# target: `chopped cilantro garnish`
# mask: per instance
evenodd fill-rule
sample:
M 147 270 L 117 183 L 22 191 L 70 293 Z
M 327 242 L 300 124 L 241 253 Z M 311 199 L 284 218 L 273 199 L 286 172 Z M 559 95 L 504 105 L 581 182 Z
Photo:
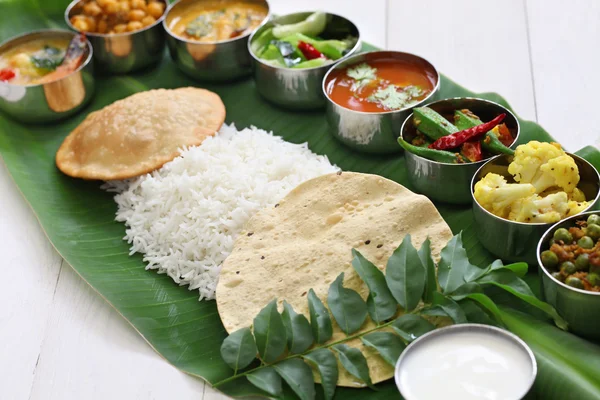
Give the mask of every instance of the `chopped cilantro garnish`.
M 347 73 L 348 76 L 358 81 L 365 80 L 371 80 L 376 78 L 377 69 L 370 67 L 367 63 L 362 63 L 352 68 L 348 68 Z
M 386 87 L 378 89 L 375 93 L 367 98 L 368 101 L 378 103 L 384 108 L 388 110 L 396 110 L 404 108 L 416 102 L 416 97 L 422 95 L 423 91 L 419 88 L 415 86 L 408 86 L 404 88 L 391 84 Z

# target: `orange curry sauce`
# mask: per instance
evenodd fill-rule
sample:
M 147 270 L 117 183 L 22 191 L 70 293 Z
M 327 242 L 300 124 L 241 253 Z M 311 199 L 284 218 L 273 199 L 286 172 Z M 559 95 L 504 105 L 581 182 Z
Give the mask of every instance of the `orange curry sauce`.
M 384 88 L 391 84 L 401 88 L 408 86 L 416 86 L 422 90 L 422 94 L 415 99 L 422 100 L 432 91 L 436 84 L 436 77 L 434 71 L 428 70 L 415 63 L 388 58 L 368 62 L 369 67 L 376 68 L 376 75 L 377 79 L 373 80 L 356 90 L 353 85 L 356 81 L 347 75 L 348 69 L 357 66 L 353 65 L 346 68 L 332 71 L 326 83 L 326 91 L 330 99 L 343 107 L 362 112 L 375 112 L 390 111 L 377 102 L 366 100 L 379 90 Z

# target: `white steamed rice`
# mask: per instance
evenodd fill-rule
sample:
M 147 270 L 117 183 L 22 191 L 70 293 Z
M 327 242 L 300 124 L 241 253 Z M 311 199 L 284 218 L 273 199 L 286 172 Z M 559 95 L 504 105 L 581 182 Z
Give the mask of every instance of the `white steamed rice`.
M 190 290 L 199 289 L 201 299 L 213 299 L 222 263 L 232 250 L 235 238 L 249 218 L 261 208 L 274 205 L 296 186 L 306 180 L 340 170 L 328 161 L 327 157 L 314 154 L 308 149 L 307 144 L 298 145 L 286 142 L 280 137 L 254 127 L 237 131 L 234 125 L 223 125 L 218 134 L 205 140 L 201 146 L 184 150 L 181 155 L 155 172 L 127 181 L 109 182 L 108 188 L 119 193 L 114 197 L 118 207 L 116 219 L 127 225 L 125 240 L 131 245 L 130 254 L 142 253 L 148 269 L 154 269 L 167 274 L 180 285 L 189 285 Z

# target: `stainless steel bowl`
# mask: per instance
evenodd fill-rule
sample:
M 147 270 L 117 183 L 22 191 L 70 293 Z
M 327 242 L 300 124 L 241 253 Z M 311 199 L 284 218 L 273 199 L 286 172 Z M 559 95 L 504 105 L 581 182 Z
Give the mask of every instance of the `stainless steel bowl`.
M 483 165 L 474 175 L 471 184 L 471 191 L 475 224 L 478 239 L 486 249 L 496 256 L 507 261 L 524 261 L 534 266 L 537 262 L 537 248 L 539 240 L 552 224 L 546 223 L 525 223 L 512 221 L 496 216 L 480 206 L 473 194 L 475 184 L 486 175 L 491 172 L 504 176 L 509 183 L 514 182 L 513 178 L 507 171 L 512 157 L 503 155 L 491 159 Z M 578 186 L 585 194 L 591 205 L 583 211 L 593 210 L 600 198 L 600 176 L 597 171 L 588 161 L 574 154 L 568 153 L 574 159 L 579 169 L 580 181 Z
M 257 90 L 263 97 L 274 104 L 285 108 L 303 110 L 322 108 L 325 104 L 325 97 L 322 90 L 323 78 L 331 65 L 302 69 L 283 68 L 270 65 L 259 59 L 254 53 L 251 46 L 254 38 L 259 36 L 265 30 L 272 27 L 276 24 L 289 24 L 303 21 L 313 12 L 300 12 L 275 18 L 261 27 L 252 34 L 248 42 L 248 50 L 253 60 L 253 74 Z M 327 39 L 343 39 L 350 34 L 358 38 L 357 43 L 347 54 L 336 62 L 343 61 L 361 48 L 360 36 L 357 26 L 349 20 L 336 14 L 327 13 L 327 26 L 325 30 L 320 36 Z
M 322 92 L 327 99 L 326 108 L 326 113 L 331 132 L 338 140 L 360 152 L 385 154 L 402 152 L 402 148 L 397 144 L 397 138 L 404 121 L 411 112 L 412 108 L 421 105 L 435 96 L 440 86 L 439 74 L 435 67 L 426 60 L 413 54 L 394 51 L 374 51 L 355 55 L 337 64 L 330 69 L 325 76 L 322 83 Z M 326 87 L 329 76 L 333 71 L 346 68 L 352 65 L 383 59 L 393 59 L 419 65 L 435 77 L 435 86 L 429 95 L 418 103 L 408 108 L 393 111 L 371 112 L 362 112 L 346 108 L 336 103 L 328 96 Z
M 417 192 L 424 194 L 434 200 L 447 203 L 458 204 L 470 204 L 472 200 L 470 185 L 473 175 L 488 159 L 477 162 L 461 164 L 442 163 L 426 159 L 406 151 L 405 156 L 409 180 Z M 488 100 L 473 98 L 450 98 L 425 105 L 452 121 L 454 111 L 458 109 L 469 109 L 484 120 L 490 120 L 502 113 L 506 113 L 505 123 L 515 140 L 512 147 L 516 146 L 520 131 L 519 122 L 512 112 L 499 104 Z M 401 137 L 408 142 L 412 140 L 417 132 L 413 122 L 413 113 L 404 122 L 401 129 Z
M 538 272 L 541 278 L 542 284 L 542 291 L 545 301 L 555 307 L 560 315 L 569 323 L 569 330 L 580 336 L 596 341 L 600 341 L 600 293 L 587 291 L 571 287 L 552 277 L 549 271 L 543 266 L 540 256 L 541 252 L 549 248 L 549 241 L 557 229 L 575 226 L 575 221 L 581 219 L 586 219 L 593 214 L 600 214 L 600 211 L 592 211 L 570 217 L 551 226 L 542 236 L 537 247 L 537 252 Z
M 93 52 L 90 42 L 86 40 L 87 46 L 87 56 L 77 70 L 62 78 L 51 82 L 40 84 L 23 85 L 11 84 L 7 82 L 0 82 L 0 109 L 17 120 L 26 123 L 45 123 L 55 121 L 69 116 L 80 110 L 92 97 L 95 85 L 93 73 L 93 63 L 91 63 Z M 0 45 L 0 54 L 16 46 L 37 39 L 62 39 L 70 41 L 76 34 L 66 30 L 40 30 L 21 35 L 10 39 Z
M 527 344 L 517 336 L 503 329 L 487 325 L 468 323 L 470 324 L 463 324 L 453 325 L 434 330 L 420 337 L 408 345 L 399 358 L 396 364 L 394 378 L 399 391 L 404 399 L 409 400 L 420 400 L 410 396 L 407 389 L 403 387 L 401 379 L 402 372 L 411 354 L 419 350 L 422 346 L 432 342 L 435 342 L 454 335 L 462 335 L 466 333 L 475 333 L 484 335 L 490 338 L 495 337 L 507 342 L 515 348 L 523 356 L 523 360 L 527 360 L 528 364 L 529 375 L 525 377 L 528 380 L 522 392 L 517 395 L 513 400 L 527 399 L 530 394 L 537 375 L 537 363 L 534 354 Z
M 94 48 L 94 60 L 97 72 L 102 73 L 112 73 L 123 74 L 139 70 L 159 63 L 163 56 L 165 45 L 165 34 L 162 24 L 166 11 L 154 24 L 137 31 L 113 34 L 85 33 Z M 67 8 L 64 15 L 66 23 L 71 29 L 77 31 L 71 23 L 69 18 L 77 13 L 77 5 L 82 0 L 74 0 Z M 158 0 L 166 3 L 165 0 Z
M 213 42 L 200 42 L 187 39 L 175 35 L 169 27 L 172 20 L 172 11 L 178 11 L 194 3 L 211 2 L 211 0 L 178 0 L 169 7 L 166 17 L 163 22 L 164 28 L 168 35 L 167 40 L 170 54 L 174 62 L 184 73 L 193 78 L 206 81 L 223 81 L 236 79 L 251 74 L 252 61 L 248 51 L 248 34 L 228 40 Z M 265 0 L 247 0 L 250 2 L 263 5 L 267 8 L 268 13 L 263 22 L 263 25 L 270 18 L 269 3 Z

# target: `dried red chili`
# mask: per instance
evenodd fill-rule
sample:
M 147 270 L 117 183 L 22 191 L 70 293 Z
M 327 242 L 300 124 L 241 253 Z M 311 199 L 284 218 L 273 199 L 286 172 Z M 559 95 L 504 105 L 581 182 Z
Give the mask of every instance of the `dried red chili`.
M 321 53 L 315 47 L 308 43 L 301 41 L 299 41 L 298 45 L 298 49 L 302 52 L 306 59 L 309 60 L 326 57 Z
M 0 71 L 0 81 L 8 81 L 13 78 L 15 77 L 15 73 L 12 69 L 8 68 L 6 68 L 1 70 Z
M 439 138 L 428 147 L 430 148 L 440 150 L 445 150 L 459 147 L 459 146 L 468 141 L 476 139 L 492 129 L 500 123 L 507 116 L 504 113 L 499 115 L 492 120 L 488 122 Z

